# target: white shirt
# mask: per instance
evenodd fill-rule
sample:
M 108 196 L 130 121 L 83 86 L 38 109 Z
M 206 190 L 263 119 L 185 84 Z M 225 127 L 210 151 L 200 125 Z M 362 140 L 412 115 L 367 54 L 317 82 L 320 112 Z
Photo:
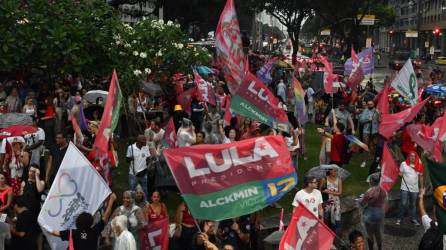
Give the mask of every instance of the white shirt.
M 318 219 L 319 215 L 319 205 L 323 202 L 321 193 L 318 189 L 314 189 L 311 193 L 307 193 L 304 188 L 303 190 L 298 191 L 295 196 L 293 200 L 292 204 L 294 207 L 298 207 L 299 203 L 299 202 L 305 205 L 305 207 L 309 209 Z
M 177 139 L 178 147 L 181 147 L 190 146 L 195 143 L 196 140 L 192 134 L 188 130 L 184 128 L 180 128 L 177 135 Z
M 150 128 L 148 128 L 147 130 L 146 128 L 144 135 L 146 136 L 146 140 L 150 132 L 154 133 L 153 134 L 153 140 L 158 142 L 162 140 L 160 139 L 163 139 L 165 132 L 165 130 L 161 128 L 159 130 L 157 133 Z
M 308 87 L 306 91 L 307 97 L 308 102 L 313 102 L 313 96 L 315 92 L 314 91 L 311 87 Z
M 114 250 L 136 250 L 136 243 L 134 238 L 132 234 L 127 230 L 126 230 L 122 232 L 121 233 L 120 235 L 116 237 L 116 240 L 114 246 Z
M 134 175 L 146 169 L 147 168 L 146 161 L 147 158 L 150 157 L 150 152 L 148 147 L 144 146 L 140 149 L 136 146 L 136 142 L 128 147 L 126 157 L 130 158 L 134 157 L 134 160 L 132 160 L 129 166 L 129 174 Z
M 419 192 L 419 185 L 418 180 L 420 173 L 416 172 L 414 168 L 407 165 L 405 161 L 403 161 L 400 166 L 400 173 L 402 173 L 403 178 L 401 182 L 401 190 L 405 191 L 414 192 Z

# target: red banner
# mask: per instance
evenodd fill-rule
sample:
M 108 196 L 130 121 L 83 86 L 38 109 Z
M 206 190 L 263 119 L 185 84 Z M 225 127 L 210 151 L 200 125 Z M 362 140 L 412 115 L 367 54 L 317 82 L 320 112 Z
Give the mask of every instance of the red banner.
M 289 152 L 282 136 L 267 136 L 265 137 L 259 137 L 226 144 L 198 145 L 190 147 L 184 147 L 177 149 L 165 149 L 163 153 L 181 192 L 189 194 L 200 194 L 218 191 L 244 183 L 251 181 L 277 177 L 289 174 L 295 172 L 292 166 Z
M 240 114 L 259 121 L 268 125 L 276 129 L 279 129 L 286 132 L 289 132 L 288 117 L 286 113 L 279 105 L 279 101 L 274 95 L 257 77 L 248 72 L 242 84 L 236 93 L 232 98 L 231 103 L 231 109 Z
M 241 83 L 245 73 L 248 71 L 244 55 L 242 42 L 240 32 L 239 23 L 237 17 L 233 0 L 227 0 L 225 7 L 221 14 L 216 30 L 216 44 L 217 60 L 220 67 L 222 67 L 222 71 L 232 95 L 236 91 Z
M 330 229 L 302 204 L 300 204 L 295 210 L 287 229 L 280 242 L 279 250 L 295 250 L 308 249 L 329 250 L 332 246 L 335 235 Z
M 147 224 L 139 230 L 140 250 L 169 250 L 169 218 L 164 218 L 166 219 L 151 222 Z

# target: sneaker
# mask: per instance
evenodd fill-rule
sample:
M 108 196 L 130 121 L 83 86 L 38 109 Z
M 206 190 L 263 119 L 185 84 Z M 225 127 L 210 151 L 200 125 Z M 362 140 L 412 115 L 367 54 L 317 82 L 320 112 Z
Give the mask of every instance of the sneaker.
M 415 219 L 411 221 L 415 226 L 420 226 L 420 223 L 416 220 Z
M 401 223 L 401 220 L 398 219 L 395 224 L 398 225 L 402 224 Z
M 360 167 L 363 168 L 366 166 L 366 162 L 365 161 L 361 163 Z

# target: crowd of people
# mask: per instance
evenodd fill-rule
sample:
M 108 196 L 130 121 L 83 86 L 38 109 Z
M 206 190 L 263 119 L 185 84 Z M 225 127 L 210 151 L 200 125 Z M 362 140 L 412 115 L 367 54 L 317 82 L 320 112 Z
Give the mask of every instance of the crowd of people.
M 321 142 L 319 161 L 320 165 L 333 164 L 323 179 L 305 175 L 303 189 L 297 192 L 291 205 L 295 207 L 301 202 L 317 217 L 323 220 L 341 238 L 341 199 L 343 192 L 343 181 L 337 174 L 338 168 L 348 165 L 353 153 L 369 154 L 370 161 L 362 163 L 360 167 L 369 166 L 369 188 L 360 200 L 360 205 L 365 207 L 363 215 L 366 237 L 359 231 L 352 231 L 350 235 L 351 249 L 364 249 L 365 240 L 371 250 L 376 243 L 379 250 L 383 248 L 383 225 L 387 193 L 379 185 L 380 160 L 383 152 L 383 139 L 378 132 L 381 114 L 376 108 L 378 92 L 372 78 L 365 84 L 353 90 L 339 86 L 331 97 L 319 89 L 313 89 L 311 74 L 315 74 L 313 64 L 300 62 L 290 68 L 274 67 L 271 71 L 271 80 L 267 85 L 279 100 L 279 105 L 288 115 L 291 129 L 287 132 L 279 131 L 251 119 L 233 114 L 228 125 L 223 120 L 230 92 L 221 75 L 213 74 L 203 76 L 215 91 L 216 106 L 203 102 L 195 94 L 187 104 L 175 102 L 176 96 L 154 96 L 139 89 L 127 97 L 125 119 L 121 119 L 121 125 L 114 137 L 125 134 L 131 139 L 124 155 L 128 168 L 128 190 L 122 194 L 122 201 L 119 205 L 114 193 L 103 208 L 102 219 L 87 213 L 79 215 L 76 221 L 76 230 L 56 231 L 49 229 L 50 233 L 64 240 L 73 237 L 75 249 L 139 249 L 139 229 L 148 223 L 168 218 L 168 200 L 165 193 L 175 190 L 175 183 L 168 169 L 162 152 L 166 147 L 164 140 L 168 120 L 172 117 L 176 140 L 176 146 L 181 148 L 200 144 L 218 144 L 229 143 L 265 135 L 281 135 L 285 138 L 294 166 L 298 171 L 298 160 L 307 160 L 304 124 L 300 124 L 293 112 L 295 103 L 291 83 L 292 76 L 299 79 L 305 90 L 305 101 L 309 123 L 317 124 Z M 91 84 L 79 77 L 68 77 L 49 86 L 40 81 L 6 81 L 0 85 L 0 113 L 24 113 L 32 118 L 36 132 L 3 140 L 0 149 L 0 205 L 0 212 L 7 215 L 0 227 L 0 249 L 39 249 L 43 249 L 45 239 L 36 221 L 46 192 L 52 184 L 71 140 L 81 150 L 104 177 L 113 180 L 114 172 L 105 174 L 97 162 L 92 146 L 100 121 L 100 112 L 94 112 L 88 119 L 81 138 L 75 138 L 71 120 L 75 118 L 78 124 L 83 124 L 83 110 L 91 104 L 82 99 L 88 89 L 102 87 L 102 80 Z M 257 213 L 218 222 L 195 220 L 185 202 L 181 202 L 170 221 L 175 223 L 172 243 L 178 249 L 258 249 L 260 219 Z M 416 226 L 420 225 L 416 211 L 418 195 L 422 223 L 426 230 L 432 225 L 422 202 L 425 188 L 423 174 L 417 169 L 422 168 L 420 158 L 421 152 L 404 128 L 394 136 L 401 146 L 393 150 L 405 157 L 400 157 L 401 193 L 401 205 L 396 225 L 400 225 L 408 212 L 411 222 Z M 443 111 L 433 112 L 433 107 L 428 107 L 415 121 L 434 121 Z M 364 152 L 361 148 L 351 147 L 344 135 L 353 135 L 369 146 L 369 152 Z M 390 108 L 394 113 L 408 106 L 401 98 L 389 96 Z M 116 139 L 110 142 L 110 168 L 115 169 L 119 163 L 116 158 L 117 146 Z M 185 90 L 195 85 L 191 76 L 177 75 L 173 82 L 182 81 Z M 266 62 L 266 58 L 256 58 L 250 61 L 254 73 Z M 103 100 L 98 99 L 93 105 L 103 104 Z M 337 242 L 336 247 L 343 247 L 345 242 Z M 390 84 L 390 79 L 386 78 L 383 84 Z M 282 207 L 276 202 L 273 207 Z

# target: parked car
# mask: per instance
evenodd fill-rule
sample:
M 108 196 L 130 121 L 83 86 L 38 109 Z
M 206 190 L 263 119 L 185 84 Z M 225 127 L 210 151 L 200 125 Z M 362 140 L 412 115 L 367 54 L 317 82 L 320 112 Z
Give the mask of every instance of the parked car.
M 437 57 L 436 61 L 435 59 L 435 64 L 438 65 L 446 65 L 446 57 Z

